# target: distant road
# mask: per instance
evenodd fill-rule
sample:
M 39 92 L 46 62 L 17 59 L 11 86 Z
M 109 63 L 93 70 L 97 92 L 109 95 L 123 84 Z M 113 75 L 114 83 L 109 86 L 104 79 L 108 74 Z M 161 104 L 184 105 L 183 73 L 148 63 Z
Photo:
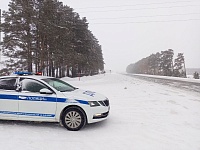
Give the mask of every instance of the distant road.
M 161 77 L 155 76 L 149 75 L 151 76 L 146 75 L 132 74 L 126 74 L 126 75 L 141 79 L 148 81 L 149 81 L 161 84 L 175 87 L 191 91 L 200 93 L 200 79 L 195 80 L 198 82 L 193 82 L 195 81 L 190 79 L 182 80 L 181 81 L 182 77 L 179 81 L 177 78 L 170 77 L 166 77 L 166 78 L 162 76 Z

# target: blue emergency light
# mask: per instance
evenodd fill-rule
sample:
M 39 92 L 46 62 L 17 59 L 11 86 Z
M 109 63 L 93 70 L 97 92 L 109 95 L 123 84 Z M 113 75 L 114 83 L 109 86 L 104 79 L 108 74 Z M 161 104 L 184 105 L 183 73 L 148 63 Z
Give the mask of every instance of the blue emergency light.
M 19 75 L 33 75 L 33 73 L 29 72 L 17 71 L 15 72 L 14 73 L 14 74 Z
M 14 74 L 19 75 L 42 75 L 42 72 L 33 73 L 31 72 L 17 71 L 15 72 L 14 73 Z

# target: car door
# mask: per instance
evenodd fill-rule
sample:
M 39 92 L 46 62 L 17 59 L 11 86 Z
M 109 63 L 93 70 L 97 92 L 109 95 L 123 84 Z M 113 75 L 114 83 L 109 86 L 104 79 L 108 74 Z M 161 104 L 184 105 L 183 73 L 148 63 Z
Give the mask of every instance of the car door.
M 16 118 L 18 113 L 18 92 L 16 90 L 16 81 L 17 77 L 7 77 L 3 78 L 0 78 L 0 118 L 5 118 L 3 119 L 10 118 Z
M 49 89 L 49 87 L 40 81 L 35 79 L 21 77 L 20 79 L 20 83 L 21 89 L 19 93 L 19 113 L 18 113 L 20 118 L 24 118 L 32 120 L 55 120 L 56 105 L 57 101 L 57 97 L 55 93 L 49 94 L 41 94 L 40 91 L 41 89 L 45 88 Z

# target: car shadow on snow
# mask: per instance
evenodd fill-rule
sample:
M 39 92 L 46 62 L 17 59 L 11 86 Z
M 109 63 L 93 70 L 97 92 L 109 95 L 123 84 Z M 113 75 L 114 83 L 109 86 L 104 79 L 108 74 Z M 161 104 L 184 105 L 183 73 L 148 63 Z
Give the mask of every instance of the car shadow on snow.
M 0 125 L 5 125 L 10 127 L 11 126 L 21 126 L 19 127 L 27 126 L 25 127 L 29 126 L 32 127 L 30 126 L 37 127 L 51 127 L 55 128 L 56 127 L 60 127 L 60 124 L 59 123 L 51 122 L 42 122 L 26 121 L 17 121 L 13 120 L 15 121 L 11 120 L 0 120 Z
M 5 125 L 7 127 L 34 127 L 43 128 L 43 127 L 45 128 L 56 129 L 54 128 L 59 129 L 63 129 L 67 131 L 68 131 L 68 130 L 64 128 L 64 127 L 59 124 L 61 123 L 49 122 L 41 122 L 27 121 L 5 120 L 0 120 L 0 126 Z M 99 122 L 90 124 L 86 124 L 85 127 L 80 130 L 81 131 L 90 131 L 100 129 L 105 127 L 107 123 L 107 120 L 106 120 Z
M 108 122 L 108 120 L 105 120 L 103 121 L 90 124 L 88 124 L 81 130 L 86 131 L 91 131 L 89 130 L 93 131 L 92 130 L 102 129 L 106 127 Z

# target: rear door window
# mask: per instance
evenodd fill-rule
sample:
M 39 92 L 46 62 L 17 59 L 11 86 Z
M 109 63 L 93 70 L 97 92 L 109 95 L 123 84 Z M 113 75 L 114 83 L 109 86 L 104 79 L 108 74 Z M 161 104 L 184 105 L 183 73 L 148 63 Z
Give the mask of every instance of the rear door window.
M 0 79 L 0 90 L 15 90 L 16 88 L 16 78 L 4 78 Z

